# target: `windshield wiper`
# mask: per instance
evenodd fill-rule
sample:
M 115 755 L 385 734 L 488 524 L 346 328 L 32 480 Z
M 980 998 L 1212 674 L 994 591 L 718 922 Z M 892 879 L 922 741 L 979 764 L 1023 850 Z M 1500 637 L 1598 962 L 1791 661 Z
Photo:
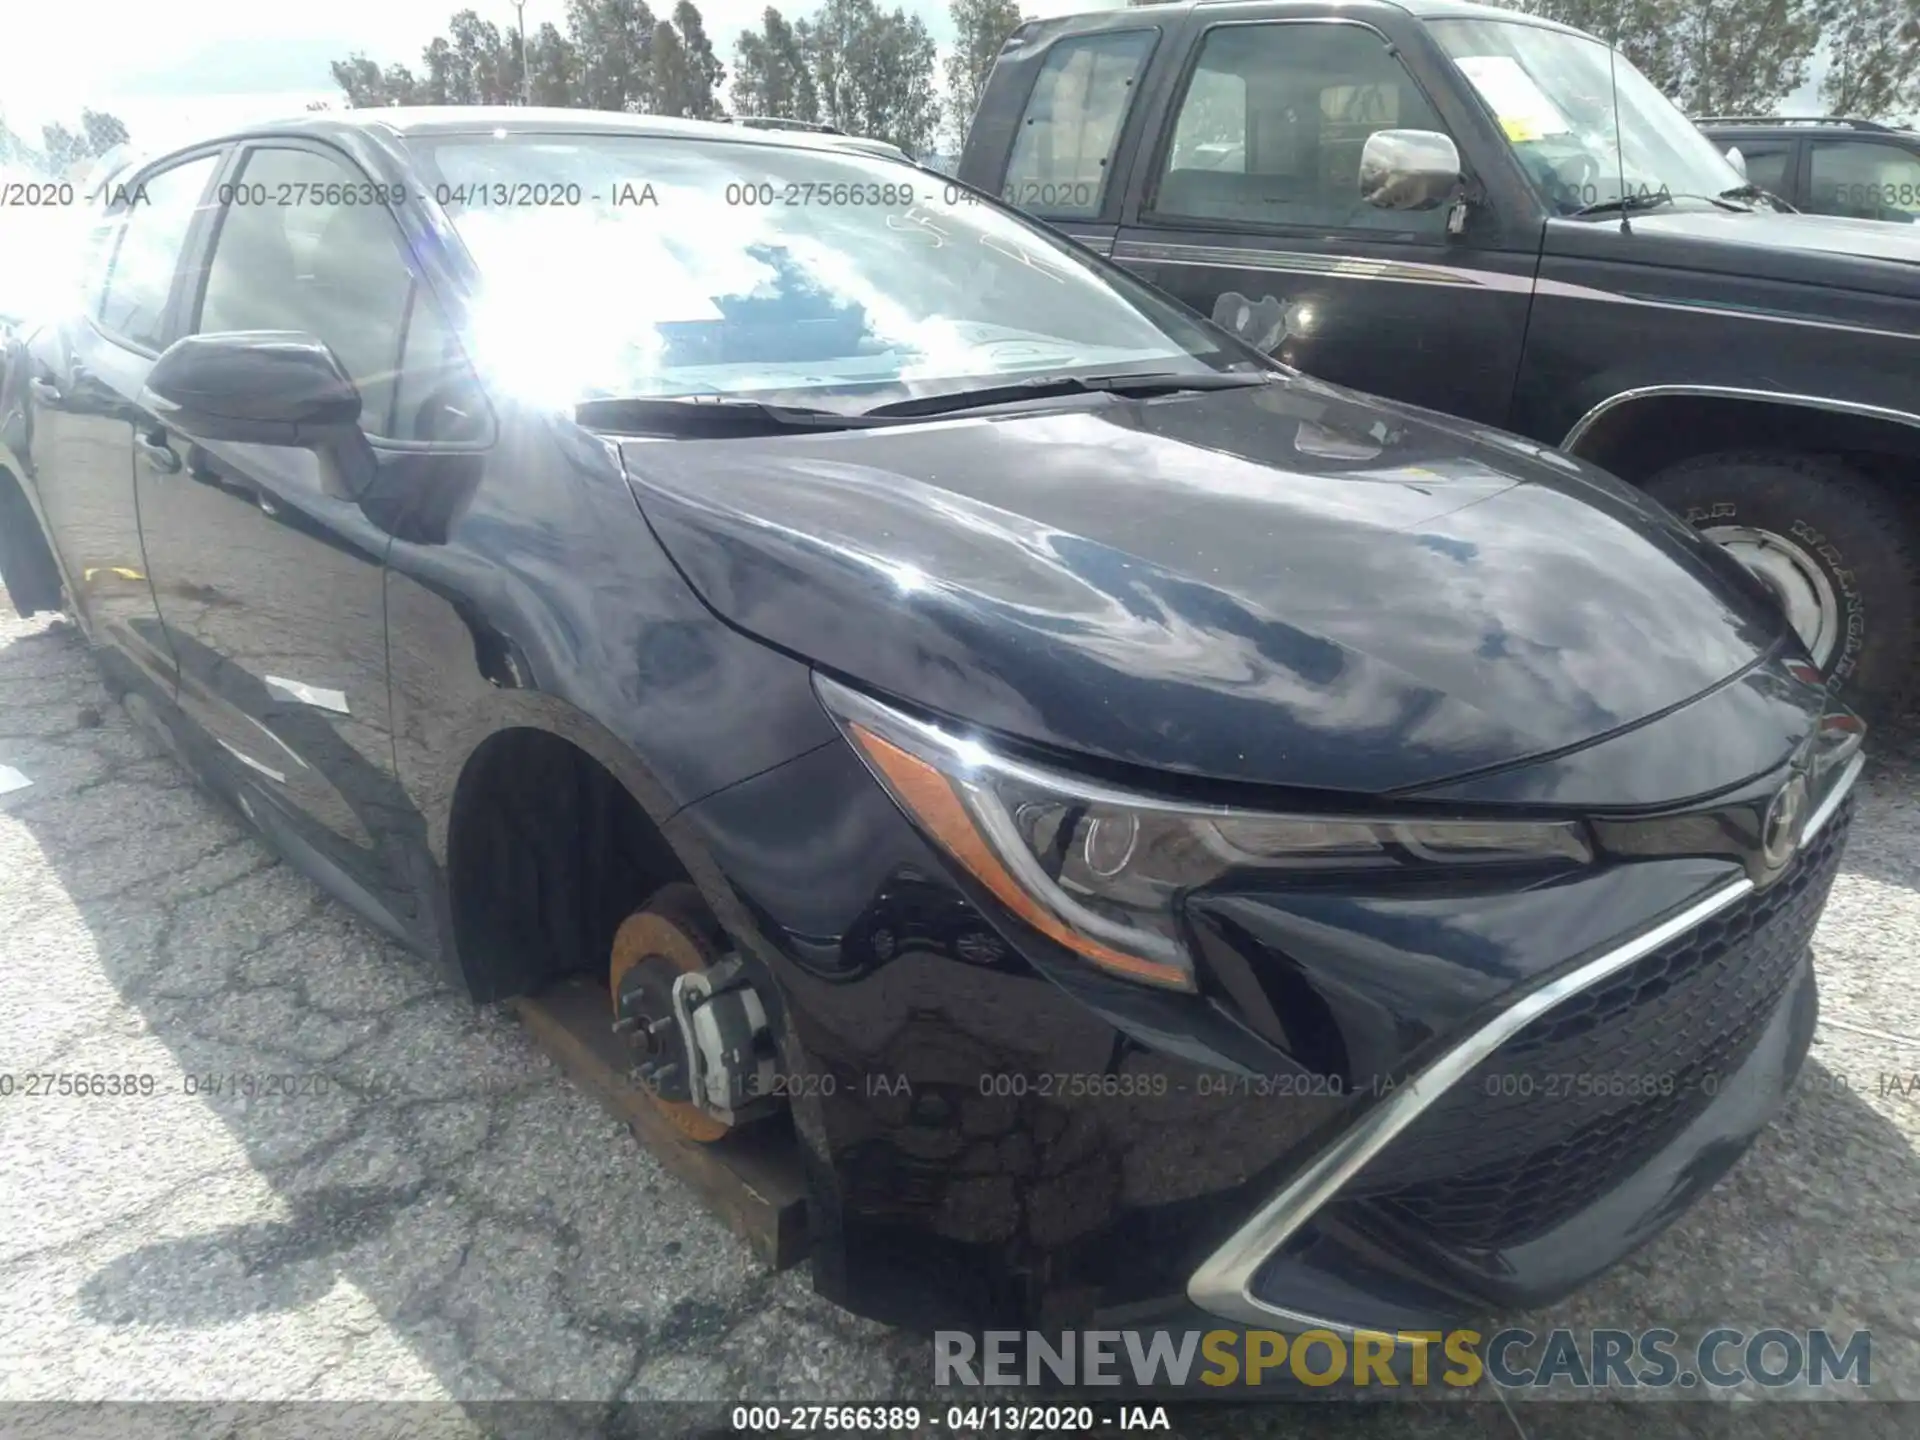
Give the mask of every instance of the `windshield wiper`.
M 1799 213 L 1796 208 L 1779 196 L 1753 183 L 1747 183 L 1719 192 L 1719 198 L 1725 200 L 1764 200 L 1786 213 Z
M 1637 193 L 1585 205 L 1571 212 L 1571 219 L 1606 213 L 1633 213 L 1669 204 L 1681 199 L 1693 199 L 1714 205 L 1722 209 L 1739 213 L 1753 213 L 1752 207 L 1735 203 L 1731 198 L 1662 190 L 1655 192 Z
M 1241 388 L 1268 383 L 1272 375 L 1265 371 L 1183 373 L 1164 372 L 1045 376 L 881 404 L 860 413 L 865 417 L 902 418 L 937 415 L 962 410 L 1086 393 L 1112 393 L 1132 398 L 1189 391 L 1205 391 Z
M 1114 393 L 1132 396 L 1245 387 L 1268 381 L 1267 371 L 1242 372 L 1162 373 L 1043 377 L 885 403 L 857 412 L 784 405 L 717 395 L 612 397 L 578 402 L 574 411 L 576 421 L 587 428 L 614 433 L 725 436 L 794 430 L 825 431 L 870 428 L 961 410 L 1078 393 Z
M 724 436 L 790 430 L 820 431 L 865 428 L 886 423 L 859 414 L 805 406 L 789 406 L 717 396 L 641 396 L 591 399 L 575 405 L 575 421 L 589 429 L 632 434 L 712 435 Z

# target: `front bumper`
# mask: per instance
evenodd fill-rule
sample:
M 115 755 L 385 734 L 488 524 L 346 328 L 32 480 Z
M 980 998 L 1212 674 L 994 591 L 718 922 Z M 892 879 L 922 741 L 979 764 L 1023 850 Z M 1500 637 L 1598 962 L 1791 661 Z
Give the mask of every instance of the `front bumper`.
M 816 1287 L 851 1310 L 912 1327 L 1163 1325 L 1196 1313 L 1261 1328 L 1420 1329 L 1556 1298 L 1656 1233 L 1734 1161 L 1775 1108 L 1803 1058 L 1815 1008 L 1805 946 L 1838 864 L 1850 814 L 1838 783 L 1812 843 L 1760 891 L 1737 863 L 1711 855 L 1657 855 L 1514 893 L 1238 896 L 1198 920 L 1207 994 L 1162 993 L 1095 974 L 1012 920 L 936 855 L 844 745 L 828 745 L 704 800 L 674 820 L 683 853 L 709 857 L 703 884 L 771 982 L 797 1132 L 812 1181 Z M 1717 1047 L 1650 1021 L 1738 1010 Z M 1569 1071 L 1654 1084 L 1653 1093 L 1565 1093 Z M 1659 917 L 1624 933 L 1623 916 Z
M 1795 865 L 1763 892 L 1744 876 L 1526 994 L 1462 1039 L 1347 1130 L 1196 1269 L 1187 1293 L 1202 1310 L 1244 1322 L 1343 1328 L 1408 1328 L 1432 1317 L 1521 1308 L 1556 1300 L 1656 1234 L 1734 1162 L 1777 1107 L 1805 1057 L 1818 1008 L 1808 945 L 1845 849 L 1857 757 L 1809 819 Z

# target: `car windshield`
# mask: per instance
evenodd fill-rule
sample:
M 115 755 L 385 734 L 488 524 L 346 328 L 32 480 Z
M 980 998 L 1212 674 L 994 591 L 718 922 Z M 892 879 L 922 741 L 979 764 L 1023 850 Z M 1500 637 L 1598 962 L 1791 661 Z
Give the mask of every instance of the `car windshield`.
M 735 397 L 845 411 L 1048 375 L 1207 373 L 1254 362 L 1252 353 L 1116 270 L 1096 263 L 1058 237 L 970 190 L 906 164 L 830 148 L 674 136 L 493 134 L 415 141 L 431 186 L 482 273 L 473 327 L 483 364 L 517 391 L 555 403 L 642 397 Z
M 1630 197 L 1711 199 L 1746 183 L 1722 153 L 1636 67 L 1597 40 L 1523 22 L 1455 19 L 1431 22 L 1431 31 L 1498 120 L 1522 165 L 1551 204 L 1563 215 L 1623 198 Z

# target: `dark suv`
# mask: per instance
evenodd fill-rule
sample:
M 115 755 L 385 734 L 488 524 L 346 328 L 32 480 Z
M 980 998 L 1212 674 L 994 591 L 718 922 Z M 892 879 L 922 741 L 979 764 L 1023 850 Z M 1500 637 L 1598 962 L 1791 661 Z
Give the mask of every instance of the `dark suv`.
M 1911 225 L 1920 220 L 1920 133 L 1857 118 L 1703 117 L 1696 123 L 1718 145 L 1739 151 L 1747 178 L 1806 212 Z
M 1864 221 L 1783 213 L 1629 62 L 1589 35 L 1527 15 L 1448 0 L 1199 0 L 1026 23 L 1005 42 L 973 122 L 959 174 L 1098 249 L 1283 361 L 1325 379 L 1509 429 L 1584 457 L 1643 487 L 1734 552 L 1777 598 L 1835 685 L 1857 703 L 1885 706 L 1911 683 L 1920 624 L 1920 570 L 1908 497 L 1920 465 L 1920 231 Z

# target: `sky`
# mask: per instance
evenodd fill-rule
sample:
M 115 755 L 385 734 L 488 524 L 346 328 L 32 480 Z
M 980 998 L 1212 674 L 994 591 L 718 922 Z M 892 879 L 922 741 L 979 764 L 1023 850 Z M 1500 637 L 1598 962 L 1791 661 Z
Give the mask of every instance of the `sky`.
M 419 52 L 462 5 L 462 0 L 328 0 L 322 5 L 254 0 L 104 0 L 79 4 L 0 0 L 15 11 L 6 21 L 8 59 L 0 113 L 17 132 L 37 141 L 40 125 L 55 120 L 74 125 L 83 106 L 117 113 L 141 147 L 164 147 L 172 136 L 297 113 L 313 100 L 338 98 L 327 64 L 359 49 L 383 64 L 398 60 L 418 68 Z M 696 0 L 723 61 L 729 60 L 738 31 L 755 25 L 767 0 Z M 953 37 L 945 0 L 893 0 L 925 20 L 937 43 Z M 563 23 L 565 0 L 527 0 L 526 15 L 530 30 L 545 22 Z M 1030 16 L 1101 7 L 1097 0 L 1028 0 Z M 473 8 L 505 30 L 516 14 L 508 0 L 473 0 Z M 1812 81 L 1782 107 L 1790 113 L 1817 113 Z M 781 7 L 791 20 L 812 10 L 816 0 L 790 0 Z M 672 0 L 653 0 L 656 14 L 669 12 Z

